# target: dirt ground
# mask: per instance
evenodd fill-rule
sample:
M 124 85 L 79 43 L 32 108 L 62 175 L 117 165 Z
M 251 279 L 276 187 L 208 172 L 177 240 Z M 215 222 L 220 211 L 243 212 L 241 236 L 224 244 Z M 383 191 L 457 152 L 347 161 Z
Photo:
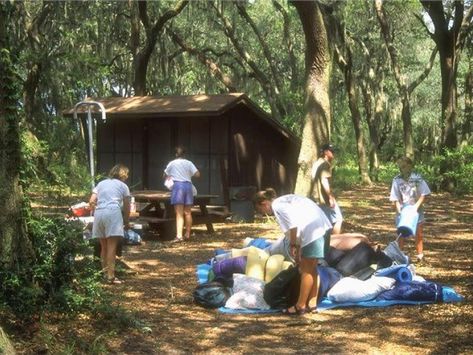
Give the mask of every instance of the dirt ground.
M 192 292 L 196 286 L 195 266 L 208 260 L 217 248 L 241 247 L 244 237 L 278 238 L 281 234 L 276 225 L 267 220 L 251 224 L 217 224 L 215 234 L 208 234 L 203 227 L 195 227 L 195 236 L 188 242 L 170 245 L 149 239 L 139 246 L 127 247 L 121 259 L 126 268 L 123 274 L 125 284 L 108 286 L 116 296 L 116 303 L 133 313 L 140 321 L 140 326 L 124 331 L 116 331 L 94 327 L 93 319 L 82 317 L 45 326 L 51 337 L 75 339 L 74 353 L 83 346 L 95 353 L 128 354 L 195 353 L 407 353 L 421 354 L 429 353 L 473 353 L 473 234 L 471 230 L 473 219 L 473 196 L 454 198 L 446 194 L 433 194 L 426 205 L 427 221 L 425 228 L 425 262 L 415 264 L 417 273 L 427 279 L 451 286 L 466 299 L 462 303 L 413 306 L 394 306 L 383 308 L 356 308 L 336 309 L 301 317 L 290 317 L 279 314 L 267 315 L 229 315 L 205 309 L 193 304 Z M 387 199 L 388 186 L 367 187 L 338 193 L 338 198 L 346 219 L 343 231 L 364 233 L 384 246 L 394 238 L 393 210 Z M 414 244 L 412 240 L 407 246 L 407 253 L 414 257 Z M 19 353 L 33 353 L 31 347 Z M 55 353 L 54 349 L 49 348 L 49 353 Z

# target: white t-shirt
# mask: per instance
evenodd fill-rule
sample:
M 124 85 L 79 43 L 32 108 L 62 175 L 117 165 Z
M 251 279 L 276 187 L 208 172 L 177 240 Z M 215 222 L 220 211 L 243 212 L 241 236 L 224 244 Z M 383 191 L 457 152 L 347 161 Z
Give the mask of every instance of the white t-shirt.
M 171 176 L 174 181 L 184 181 L 191 182 L 192 177 L 198 170 L 192 162 L 186 159 L 180 158 L 170 161 L 164 171 L 167 176 Z
M 430 194 L 431 192 L 427 184 L 423 178 L 419 174 L 415 173 L 411 173 L 411 174 L 407 181 L 403 179 L 401 175 L 397 175 L 393 180 L 391 188 L 390 201 L 399 201 L 403 205 L 414 205 L 421 196 L 425 196 Z
M 98 183 L 96 187 L 92 190 L 97 196 L 97 204 L 96 209 L 115 208 L 121 208 L 122 204 L 124 198 L 130 196 L 130 192 L 128 187 L 125 183 L 118 179 L 112 179 L 108 178 Z
M 289 229 L 297 228 L 297 242 L 303 247 L 315 240 L 323 237 L 332 226 L 325 214 L 316 203 L 308 198 L 293 194 L 288 194 L 275 199 L 272 203 L 272 209 L 280 227 L 287 237 Z

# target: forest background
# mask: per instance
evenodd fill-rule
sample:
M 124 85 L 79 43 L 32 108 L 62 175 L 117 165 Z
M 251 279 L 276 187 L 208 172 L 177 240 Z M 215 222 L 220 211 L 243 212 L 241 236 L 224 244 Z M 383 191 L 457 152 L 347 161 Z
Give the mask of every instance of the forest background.
M 1 310 L 24 325 L 36 321 L 43 311 L 52 310 L 69 314 L 98 308 L 93 295 L 103 295 L 93 264 L 87 257 L 75 262 L 67 256 L 81 254 L 86 246 L 76 240 L 77 230 L 58 219 L 34 214 L 31 205 L 39 195 L 53 204 L 68 196 L 84 196 L 88 194 L 87 160 L 79 123 L 61 115 L 62 111 L 87 97 L 208 94 L 243 92 L 301 139 L 297 192 L 305 191 L 308 180 L 307 170 L 321 144 L 330 141 L 338 147 L 335 187 L 348 188 L 355 184 L 387 183 L 396 174 L 395 160 L 404 154 L 411 157 L 434 191 L 446 191 L 460 197 L 473 191 L 473 47 L 471 27 L 473 8 L 470 1 L 314 1 L 298 2 L 272 1 L 159 1 L 139 2 L 131 1 L 0 1 L 0 207 L 3 212 L 0 218 Z

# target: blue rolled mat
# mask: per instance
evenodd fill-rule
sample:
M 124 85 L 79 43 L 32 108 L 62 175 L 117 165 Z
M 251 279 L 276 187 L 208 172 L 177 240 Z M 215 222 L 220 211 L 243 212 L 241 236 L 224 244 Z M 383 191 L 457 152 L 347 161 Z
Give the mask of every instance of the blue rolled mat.
M 385 276 L 393 278 L 400 282 L 411 282 L 413 278 L 413 276 L 411 270 L 405 265 L 395 265 L 390 267 L 382 269 L 377 270 L 374 274 L 376 276 Z
M 395 275 L 395 279 L 398 281 L 403 282 L 411 282 L 413 278 L 412 274 L 409 268 L 405 267 L 401 267 L 403 268 L 399 268 L 399 269 Z

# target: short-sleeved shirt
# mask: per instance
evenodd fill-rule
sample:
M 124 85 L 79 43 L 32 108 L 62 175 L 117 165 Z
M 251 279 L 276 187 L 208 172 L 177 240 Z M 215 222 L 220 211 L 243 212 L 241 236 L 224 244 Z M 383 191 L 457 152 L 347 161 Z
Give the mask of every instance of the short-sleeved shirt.
M 392 183 L 390 197 L 390 201 L 398 201 L 402 205 L 414 205 L 418 200 L 421 196 L 425 196 L 431 193 L 430 189 L 425 181 L 420 174 L 416 173 L 412 173 L 407 180 L 403 179 L 400 174 L 394 178 Z
M 319 158 L 313 165 L 311 175 L 314 185 L 312 193 L 313 200 L 322 205 L 330 205 L 329 198 L 325 190 L 322 185 L 322 179 L 331 178 L 332 174 L 332 166 L 328 161 L 323 158 Z
M 198 170 L 192 162 L 186 159 L 180 158 L 170 161 L 164 171 L 167 176 L 171 176 L 174 181 L 191 182 L 191 179 Z
M 311 200 L 305 197 L 293 194 L 288 194 L 275 199 L 272 203 L 272 209 L 279 225 L 282 231 L 287 235 L 290 229 L 297 228 L 297 242 L 303 247 L 309 244 L 313 241 L 324 236 L 332 227 L 324 212 Z
M 109 178 L 102 181 L 97 184 L 93 191 L 97 196 L 97 203 L 96 210 L 104 209 L 109 208 L 122 208 L 123 198 L 130 196 L 130 192 L 128 186 L 122 181 L 118 179 L 113 178 Z

